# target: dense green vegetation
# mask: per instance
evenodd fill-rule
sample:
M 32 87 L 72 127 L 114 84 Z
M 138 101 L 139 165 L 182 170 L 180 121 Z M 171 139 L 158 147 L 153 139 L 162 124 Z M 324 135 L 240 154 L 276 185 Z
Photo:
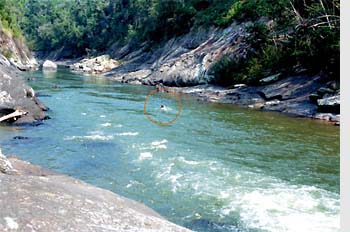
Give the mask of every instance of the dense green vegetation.
M 100 51 L 105 49 L 114 42 L 118 41 L 127 42 L 131 42 L 136 45 L 145 41 L 159 42 L 180 35 L 189 31 L 191 27 L 205 25 L 221 25 L 228 24 L 231 19 L 226 15 L 231 6 L 236 0 L 192 0 L 188 1 L 170 0 L 86 0 L 79 1 L 65 0 L 24 0 L 24 3 L 18 5 L 22 13 L 18 16 L 20 19 L 20 23 L 34 50 L 51 50 L 58 49 L 64 46 L 82 53 L 95 50 Z
M 49 51 L 64 48 L 71 51 L 76 56 L 95 54 L 103 52 L 115 42 L 124 43 L 130 43 L 135 48 L 146 41 L 150 46 L 161 43 L 172 37 L 181 35 L 189 31 L 193 28 L 214 26 L 219 27 L 229 26 L 233 21 L 242 22 L 251 21 L 253 25 L 248 28 L 249 35 L 245 42 L 251 46 L 246 59 L 239 60 L 234 57 L 226 56 L 215 65 L 216 83 L 227 85 L 240 82 L 255 84 L 259 78 L 278 72 L 295 73 L 306 70 L 311 74 L 321 72 L 329 78 L 339 78 L 339 15 L 340 5 L 339 0 L 82 0 L 78 1 L 68 0 L 0 0 L 0 13 L 2 24 L 17 30 L 19 23 L 32 49 Z
M 10 33 L 16 37 L 21 37 L 22 33 L 16 16 L 20 14 L 17 8 L 16 9 L 16 4 L 23 4 L 25 0 L 12 1 L 14 0 L 0 0 L 0 21 L 1 27 L 5 32 Z
M 241 1 L 238 12 L 235 16 L 235 20 L 242 21 L 250 20 L 255 23 L 248 29 L 249 35 L 246 40 L 252 49 L 249 51 L 246 59 L 238 60 L 228 56 L 217 62 L 214 68 L 216 75 L 216 82 L 220 84 L 227 85 L 238 83 L 258 84 L 258 80 L 269 75 L 279 73 L 290 75 L 304 72 L 311 74 L 320 73 L 324 80 L 334 79 L 339 80 L 340 72 L 340 30 L 339 23 L 340 5 L 339 0 L 320 0 L 316 1 L 308 0 L 303 1 L 299 0 L 280 0 L 276 1 L 270 0 L 248 0 L 246 1 Z M 260 21 L 264 15 L 267 19 L 273 20 L 268 26 Z

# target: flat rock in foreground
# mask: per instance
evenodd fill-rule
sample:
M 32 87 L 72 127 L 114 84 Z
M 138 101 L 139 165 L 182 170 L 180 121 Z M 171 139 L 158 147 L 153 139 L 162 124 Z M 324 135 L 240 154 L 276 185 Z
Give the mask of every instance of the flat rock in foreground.
M 39 167 L 20 160 L 14 157 L 8 159 L 4 156 L 0 156 L 0 177 L 0 231 L 82 231 L 86 232 L 109 231 L 189 231 L 162 218 L 154 211 L 139 203 L 119 196 L 109 191 L 98 188 L 64 175 L 57 174 Z

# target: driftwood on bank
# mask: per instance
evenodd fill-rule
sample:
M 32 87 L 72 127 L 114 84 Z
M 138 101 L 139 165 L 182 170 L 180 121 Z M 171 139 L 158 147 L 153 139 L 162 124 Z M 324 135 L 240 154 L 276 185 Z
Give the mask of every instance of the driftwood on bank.
M 13 118 L 16 120 L 16 118 L 21 116 L 23 115 L 27 115 L 25 114 L 29 113 L 22 110 L 18 110 L 14 111 L 14 112 L 4 116 L 0 118 L 0 122 L 6 121 L 7 120 Z

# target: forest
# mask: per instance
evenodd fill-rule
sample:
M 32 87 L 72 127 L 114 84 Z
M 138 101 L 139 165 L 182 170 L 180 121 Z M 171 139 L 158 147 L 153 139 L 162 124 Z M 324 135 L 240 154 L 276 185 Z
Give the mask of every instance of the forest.
M 70 50 L 76 57 L 96 55 L 101 54 L 116 42 L 131 44 L 135 49 L 142 44 L 146 43 L 150 45 L 150 49 L 159 45 L 170 39 L 201 28 L 220 27 L 229 27 L 231 23 L 253 22 L 248 29 L 249 35 L 246 39 L 251 48 L 245 60 L 236 60 L 229 57 L 223 57 L 215 66 L 217 84 L 227 85 L 237 82 L 255 83 L 257 79 L 277 71 L 292 74 L 306 69 L 310 74 L 321 74 L 331 79 L 339 80 L 339 44 L 340 4 L 339 0 L 132 0 L 19 0 L 0 0 L 0 15 L 3 28 L 10 28 L 16 36 L 24 36 L 31 49 L 35 51 L 52 51 L 63 47 Z M 264 21 L 271 20 L 272 26 L 268 27 Z M 232 73 L 237 74 L 233 78 Z

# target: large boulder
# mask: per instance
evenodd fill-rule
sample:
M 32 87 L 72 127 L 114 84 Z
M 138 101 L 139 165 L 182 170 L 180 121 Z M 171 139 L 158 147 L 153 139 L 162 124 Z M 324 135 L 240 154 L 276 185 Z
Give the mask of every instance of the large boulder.
M 35 231 L 39 232 L 54 231 L 68 231 L 103 232 L 118 231 L 122 232 L 133 231 L 160 231 L 164 232 L 177 231 L 185 232 L 190 231 L 166 220 L 154 211 L 140 203 L 125 198 L 117 195 L 109 191 L 95 187 L 73 178 L 64 175 L 58 174 L 15 158 L 16 157 L 8 158 L 0 156 L 0 164 L 2 159 L 5 166 L 2 170 L 16 170 L 10 174 L 6 171 L 0 172 L 0 231 Z
M 109 71 L 113 69 L 114 68 L 118 67 L 119 63 L 119 62 L 113 59 L 111 59 L 109 55 L 104 55 L 96 57 L 87 59 L 87 58 L 68 66 L 74 71 L 86 73 L 97 74 Z
M 28 86 L 20 76 L 18 72 L 14 71 L 13 67 L 5 65 L 0 64 L 0 117 L 10 114 L 16 111 L 23 111 L 28 113 L 20 117 L 15 117 L 6 121 L 17 124 L 32 123 L 45 119 L 47 117 L 44 111 L 48 109 L 35 97 L 35 92 L 32 88 Z
M 57 71 L 57 64 L 56 64 L 53 62 L 49 60 L 46 60 L 43 64 L 43 71 Z

